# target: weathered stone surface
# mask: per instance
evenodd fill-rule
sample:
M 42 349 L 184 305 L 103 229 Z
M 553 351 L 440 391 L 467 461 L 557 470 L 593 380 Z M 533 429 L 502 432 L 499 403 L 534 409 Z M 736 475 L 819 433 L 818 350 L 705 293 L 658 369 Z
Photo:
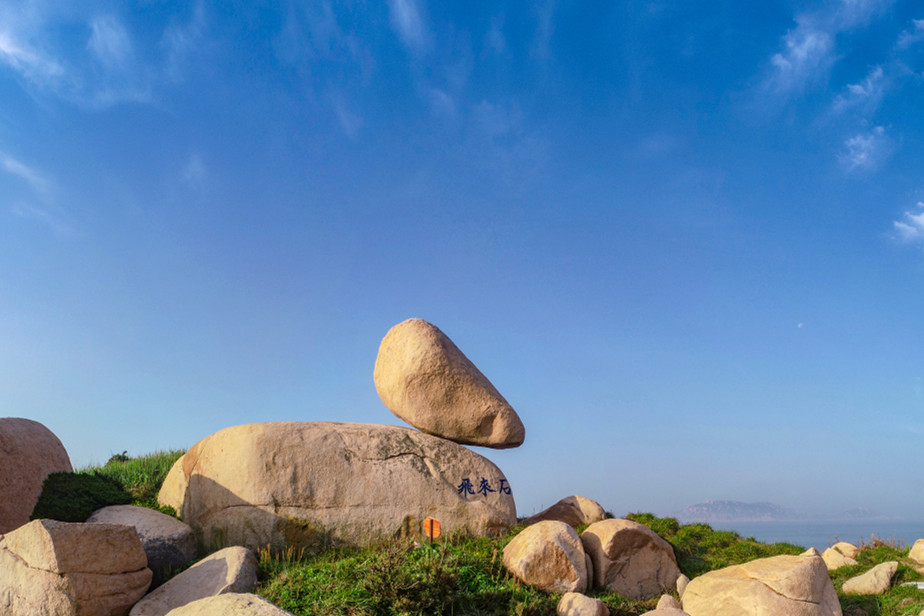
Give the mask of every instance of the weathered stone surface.
M 73 472 L 67 452 L 61 442 L 50 430 L 40 423 L 25 418 L 0 418 L 0 533 L 7 533 L 27 523 L 39 497 L 44 480 L 51 472 Z
M 167 616 L 294 616 L 289 612 L 281 609 L 257 595 L 245 593 L 229 593 L 200 599 L 169 612 Z
M 913 545 L 909 552 L 909 558 L 918 564 L 924 565 L 924 539 L 917 539 Z
M 848 542 L 837 542 L 831 547 L 835 550 L 847 557 L 852 559 L 856 559 L 860 552 L 860 548 L 855 545 Z
M 593 564 L 595 586 L 612 590 L 626 597 L 637 600 L 649 599 L 674 589 L 680 573 L 672 546 L 644 525 L 626 519 L 607 519 L 590 525 L 581 536 L 584 549 L 591 557 Z
M 101 508 L 88 517 L 87 523 L 105 523 L 127 525 L 135 528 L 143 545 L 147 558 L 148 566 L 153 572 L 155 585 L 162 583 L 171 573 L 183 567 L 196 558 L 197 554 L 195 536 L 191 527 L 175 518 L 149 508 L 126 505 L 118 505 Z
M 886 592 L 891 586 L 891 580 L 898 568 L 898 563 L 895 561 L 890 561 L 879 564 L 865 573 L 855 577 L 851 578 L 844 582 L 842 590 L 845 594 L 856 595 L 877 595 Z
M 511 573 L 528 585 L 547 591 L 560 593 L 585 591 L 587 584 L 587 573 L 585 567 L 585 557 L 580 538 L 572 527 L 560 521 L 544 521 L 523 529 L 503 550 L 503 563 Z
M 218 551 L 177 575 L 148 594 L 131 609 L 130 616 L 163 616 L 172 610 L 203 598 L 230 593 L 250 593 L 256 588 L 258 560 L 252 551 L 243 547 L 235 546 Z
M 606 513 L 601 505 L 591 499 L 576 494 L 562 499 L 548 508 L 530 517 L 524 522 L 527 526 L 545 520 L 556 520 L 564 522 L 573 527 L 589 524 L 605 519 Z
M 517 447 L 524 442 L 525 429 L 516 412 L 490 382 L 444 333 L 435 326 L 421 319 L 409 319 L 391 328 L 381 343 L 374 369 L 375 386 L 382 401 L 395 415 L 421 431 L 460 443 L 497 448 Z
M 81 524 L 44 520 L 36 520 L 0 537 L 0 614 L 7 616 L 125 616 L 133 605 L 145 594 L 153 575 L 146 565 L 146 558 L 138 535 L 132 527 L 107 524 Z
M 682 609 L 681 603 L 674 597 L 670 595 L 662 595 L 657 604 L 656 609 Z
M 801 553 L 801 556 L 821 556 L 821 555 L 816 548 L 812 547 Z
M 440 521 L 444 535 L 461 529 L 479 536 L 503 532 L 515 523 L 515 503 L 501 472 L 492 462 L 458 444 L 403 427 L 325 422 L 280 422 L 242 425 L 225 429 L 196 443 L 170 470 L 159 495 L 160 504 L 173 506 L 194 530 L 203 547 L 241 545 L 256 549 L 314 548 L 325 544 L 371 544 L 402 535 L 424 539 L 422 521 L 430 515 Z M 477 493 L 483 477 L 494 492 Z M 471 492 L 458 489 L 467 478 L 472 485 Z
M 589 597 L 579 593 L 573 592 L 567 592 L 562 597 L 557 607 L 556 612 L 558 616 L 609 616 L 609 610 L 601 600 Z
M 833 548 L 827 548 L 821 555 L 822 558 L 828 570 L 832 571 L 844 566 L 849 566 L 858 564 L 857 561 L 844 555 L 839 551 Z
M 678 595 L 682 598 L 685 590 L 690 581 L 690 579 L 686 575 L 682 574 L 677 578 L 675 585 Z
M 682 597 L 683 610 L 692 616 L 842 616 L 840 604 L 824 563 L 820 556 L 798 556 L 783 555 L 757 560 L 709 572 L 690 580 Z
M 646 612 L 640 616 L 690 616 L 689 614 L 681 609 L 675 608 L 659 608 L 652 611 Z

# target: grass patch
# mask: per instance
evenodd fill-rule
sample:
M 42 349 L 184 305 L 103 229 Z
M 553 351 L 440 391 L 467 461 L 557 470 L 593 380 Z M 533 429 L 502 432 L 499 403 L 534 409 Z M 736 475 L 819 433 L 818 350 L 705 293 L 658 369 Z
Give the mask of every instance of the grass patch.
M 175 516 L 176 512 L 169 507 L 158 507 L 157 494 L 169 470 L 184 450 L 157 452 L 136 458 L 129 458 L 125 453 L 114 456 L 103 466 L 82 469 L 74 473 L 52 473 L 44 482 L 42 492 L 29 519 L 45 518 L 71 522 L 83 522 L 96 510 L 105 506 L 130 504 L 152 508 Z

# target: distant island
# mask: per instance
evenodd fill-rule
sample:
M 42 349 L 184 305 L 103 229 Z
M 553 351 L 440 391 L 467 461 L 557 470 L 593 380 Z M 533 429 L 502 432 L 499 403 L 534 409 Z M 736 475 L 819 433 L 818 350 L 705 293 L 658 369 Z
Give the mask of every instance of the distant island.
M 738 501 L 720 500 L 700 503 L 689 506 L 671 515 L 683 524 L 703 522 L 708 524 L 734 522 L 780 522 L 818 520 L 891 520 L 895 517 L 883 515 L 864 508 L 859 508 L 831 515 L 812 515 L 779 506 L 769 502 L 747 503 Z

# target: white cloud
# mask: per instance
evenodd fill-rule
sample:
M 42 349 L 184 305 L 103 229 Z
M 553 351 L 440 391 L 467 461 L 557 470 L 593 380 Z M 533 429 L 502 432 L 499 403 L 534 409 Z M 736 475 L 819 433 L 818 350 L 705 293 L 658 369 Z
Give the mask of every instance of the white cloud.
M 855 110 L 864 115 L 868 115 L 875 111 L 882 99 L 887 84 L 883 70 L 880 66 L 875 66 L 864 80 L 857 84 L 847 84 L 845 92 L 837 96 L 832 106 L 832 110 L 836 113 L 841 113 L 848 110 Z
M 832 34 L 809 23 L 804 23 L 786 34 L 783 39 L 785 49 L 771 57 L 771 64 L 774 69 L 766 83 L 769 90 L 782 94 L 788 94 L 801 89 L 809 83 L 818 79 L 827 72 L 834 62 L 834 38 Z
M 362 117 L 352 111 L 341 95 L 333 93 L 330 96 L 332 106 L 338 121 L 345 135 L 351 139 L 356 139 L 360 130 L 364 123 Z
M 426 44 L 426 34 L 422 17 L 415 0 L 389 0 L 390 15 L 392 26 L 404 44 L 413 51 L 418 51 L 424 48 Z
M 838 34 L 866 24 L 878 12 L 894 0 L 841 0 L 822 9 L 804 13 L 796 17 L 797 26 L 782 37 L 783 49 L 770 57 L 770 70 L 763 80 L 762 89 L 782 96 L 798 94 L 808 86 L 823 80 L 837 60 L 836 39 Z
M 114 16 L 104 16 L 93 19 L 90 25 L 91 33 L 87 46 L 103 64 L 110 68 L 121 69 L 131 58 L 133 52 L 131 39 L 125 29 Z
M 896 233 L 899 240 L 908 243 L 920 243 L 924 242 L 924 202 L 917 202 L 915 210 L 910 210 L 903 212 L 901 220 L 893 221 L 893 228 Z
M 23 180 L 36 192 L 47 197 L 49 191 L 50 184 L 40 173 L 29 167 L 19 161 L 4 153 L 0 152 L 0 163 L 6 172 Z
M 165 29 L 160 41 L 160 45 L 165 54 L 164 72 L 169 79 L 175 83 L 182 80 L 191 57 L 195 55 L 201 58 L 203 52 L 205 33 L 207 26 L 207 18 L 203 2 L 196 2 L 191 19 L 185 23 L 178 23 L 172 24 Z
M 26 47 L 20 42 L 14 39 L 12 33 L 0 31 L 0 60 L 31 82 L 44 86 L 61 78 L 64 74 L 64 69 L 54 60 Z
M 838 158 L 843 167 L 849 172 L 861 172 L 874 170 L 882 164 L 890 152 L 890 143 L 883 126 L 878 126 L 870 131 L 858 134 L 844 141 L 844 149 Z
M 900 34 L 896 44 L 898 48 L 903 50 L 915 45 L 924 40 L 924 19 L 914 19 L 912 22 L 912 29 L 904 31 Z

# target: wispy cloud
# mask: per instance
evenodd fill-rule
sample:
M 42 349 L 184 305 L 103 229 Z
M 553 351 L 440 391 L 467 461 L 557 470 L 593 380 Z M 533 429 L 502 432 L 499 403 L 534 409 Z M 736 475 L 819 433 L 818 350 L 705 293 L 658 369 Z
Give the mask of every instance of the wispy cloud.
M 165 28 L 159 44 L 165 55 L 164 72 L 167 78 L 172 82 L 176 83 L 182 81 L 186 74 L 187 68 L 194 56 L 201 57 L 206 46 L 205 39 L 208 21 L 203 1 L 199 1 L 194 5 L 192 17 L 186 22 L 180 22 L 174 23 Z
M 490 52 L 496 54 L 503 55 L 507 50 L 507 45 L 503 30 L 505 19 L 503 15 L 499 15 L 491 18 L 490 27 L 484 38 L 484 48 L 485 52 Z
M 893 229 L 897 235 L 897 239 L 905 243 L 924 243 L 924 202 L 917 202 L 916 207 L 907 211 L 903 212 L 901 219 L 893 222 Z
M 912 27 L 909 29 L 904 31 L 900 34 L 896 43 L 896 47 L 901 50 L 907 49 L 919 43 L 924 40 L 924 19 L 916 19 L 912 20 Z
M 10 156 L 4 153 L 0 153 L 0 163 L 6 172 L 25 181 L 36 192 L 46 197 L 49 195 L 50 187 L 48 180 L 35 170 Z
M 798 15 L 795 19 L 797 25 L 782 37 L 782 49 L 771 56 L 768 71 L 761 84 L 762 93 L 770 93 L 784 99 L 801 93 L 808 87 L 823 80 L 837 60 L 836 41 L 837 35 L 865 24 L 879 11 L 890 4 L 893 0 L 842 0 L 823 8 Z
M 863 115 L 871 115 L 878 107 L 883 97 L 887 83 L 881 66 L 876 66 L 869 73 L 864 80 L 856 84 L 848 84 L 844 92 L 836 97 L 832 106 L 832 111 L 838 114 L 849 110 L 853 110 Z
M 18 199 L 10 205 L 10 212 L 18 217 L 39 222 L 51 229 L 55 234 L 63 236 L 74 236 L 75 232 L 73 225 L 68 222 L 68 216 L 56 203 L 53 197 L 52 183 L 44 174 L 32 167 L 25 164 L 6 153 L 0 151 L 0 169 L 8 175 L 18 179 L 25 183 L 31 190 L 34 196 L 30 199 Z
M 889 155 L 891 150 L 891 144 L 882 126 L 878 126 L 867 132 L 858 134 L 847 139 L 844 143 L 844 147 L 838 159 L 848 173 L 871 171 L 877 169 Z
M 364 123 L 362 117 L 350 109 L 346 100 L 339 93 L 331 93 L 329 98 L 333 109 L 339 124 L 345 135 L 351 139 L 356 139 Z
M 392 27 L 406 46 L 413 51 L 421 51 L 427 44 L 427 35 L 422 16 L 416 0 L 389 0 L 390 16 Z
M 545 1 L 535 6 L 537 24 L 533 44 L 531 50 L 532 58 L 542 61 L 548 59 L 551 54 L 551 40 L 554 33 L 554 21 L 553 19 L 556 6 L 556 0 L 543 0 Z
M 123 68 L 131 59 L 133 48 L 131 40 L 127 32 L 118 19 L 112 16 L 103 16 L 93 19 L 90 24 L 91 33 L 87 46 L 94 54 L 100 62 L 110 68 L 119 69 Z

